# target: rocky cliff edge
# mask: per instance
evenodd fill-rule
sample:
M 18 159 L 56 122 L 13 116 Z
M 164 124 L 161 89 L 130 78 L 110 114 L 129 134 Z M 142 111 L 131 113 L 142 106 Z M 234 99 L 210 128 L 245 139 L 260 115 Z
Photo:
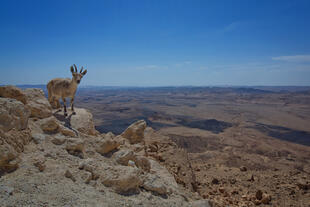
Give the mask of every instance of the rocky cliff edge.
M 81 108 L 76 108 L 76 114 L 69 113 L 69 117 L 64 117 L 61 111 L 53 110 L 44 95 L 43 91 L 39 89 L 30 89 L 22 90 L 13 86 L 0 87 L 0 206 L 158 206 L 210 206 L 209 202 L 201 198 L 195 191 L 195 178 L 185 151 L 179 148 L 167 137 L 162 136 L 147 126 L 145 121 L 141 120 L 130 125 L 122 134 L 117 136 L 112 133 L 102 134 L 95 130 L 91 112 Z

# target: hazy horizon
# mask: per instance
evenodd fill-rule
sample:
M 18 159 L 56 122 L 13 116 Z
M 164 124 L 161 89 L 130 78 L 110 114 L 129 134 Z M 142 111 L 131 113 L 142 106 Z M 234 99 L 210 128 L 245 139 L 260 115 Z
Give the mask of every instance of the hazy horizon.
M 310 86 L 310 33 L 309 20 L 310 1 L 305 0 L 291 1 L 249 1 L 245 0 L 199 1 L 172 0 L 164 1 L 109 1 L 75 1 L 71 0 L 61 1 L 34 1 L 6 0 L 0 2 L 0 24 L 1 28 L 0 39 L 1 48 L 0 53 L 0 85 L 46 84 L 50 80 L 57 77 L 70 78 L 70 65 L 85 66 L 89 70 L 81 82 L 81 86 L 90 85 L 94 86 L 149 87 L 172 86 Z

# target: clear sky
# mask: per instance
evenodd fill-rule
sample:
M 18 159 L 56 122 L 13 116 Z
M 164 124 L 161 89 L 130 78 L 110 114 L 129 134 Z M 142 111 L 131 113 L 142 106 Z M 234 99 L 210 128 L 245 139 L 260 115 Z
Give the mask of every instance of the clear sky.
M 71 77 L 69 68 L 73 63 L 87 68 L 88 72 L 82 81 L 83 85 L 124 86 L 236 85 L 310 85 L 310 0 L 304 0 L 178 0 L 99 0 L 19 0 L 0 0 L 0 84 L 45 84 L 51 79 L 57 77 Z

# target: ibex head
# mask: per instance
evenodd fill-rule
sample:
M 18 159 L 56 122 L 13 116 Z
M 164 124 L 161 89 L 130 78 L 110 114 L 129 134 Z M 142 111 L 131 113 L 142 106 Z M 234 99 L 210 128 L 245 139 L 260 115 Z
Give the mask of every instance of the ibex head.
M 87 72 L 87 70 L 84 70 L 83 72 L 83 65 L 81 68 L 79 73 L 78 74 L 77 67 L 74 63 L 73 66 L 70 67 L 73 78 L 74 81 L 78 84 L 79 84 L 82 78 Z

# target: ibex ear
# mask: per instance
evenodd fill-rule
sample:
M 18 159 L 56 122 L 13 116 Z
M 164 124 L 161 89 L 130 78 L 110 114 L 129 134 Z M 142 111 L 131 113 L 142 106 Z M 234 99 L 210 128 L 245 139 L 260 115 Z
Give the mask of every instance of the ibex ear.
M 70 67 L 71 73 L 74 73 L 74 67 L 72 66 Z
M 83 76 L 87 73 L 87 70 L 86 70 L 81 73 Z

